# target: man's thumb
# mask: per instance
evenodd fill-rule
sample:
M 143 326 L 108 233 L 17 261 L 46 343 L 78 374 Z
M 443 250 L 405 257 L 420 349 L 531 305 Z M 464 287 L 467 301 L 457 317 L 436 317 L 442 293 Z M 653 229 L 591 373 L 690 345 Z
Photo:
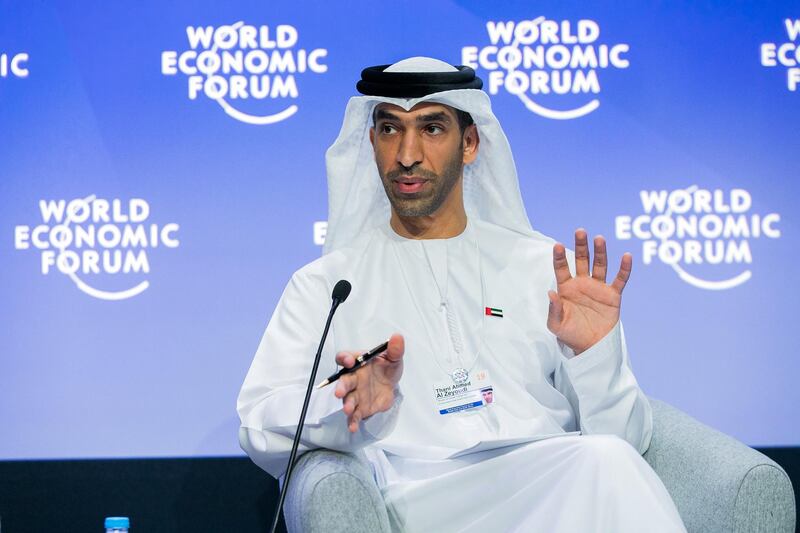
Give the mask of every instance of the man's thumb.
M 402 335 L 395 333 L 390 338 L 388 342 L 388 346 L 384 357 L 389 361 L 393 362 L 397 362 L 402 359 L 404 352 L 404 339 Z

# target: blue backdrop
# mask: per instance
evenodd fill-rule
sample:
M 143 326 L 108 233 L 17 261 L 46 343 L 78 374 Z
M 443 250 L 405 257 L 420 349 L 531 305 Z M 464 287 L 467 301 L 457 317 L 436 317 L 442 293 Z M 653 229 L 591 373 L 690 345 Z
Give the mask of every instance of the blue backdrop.
M 30 458 L 239 455 L 234 400 L 272 310 L 292 272 L 320 255 L 327 207 L 324 152 L 338 133 L 345 106 L 362 68 L 420 54 L 476 67 L 512 145 L 528 212 L 535 228 L 567 243 L 578 225 L 608 237 L 611 255 L 635 254 L 634 274 L 625 294 L 623 313 L 634 370 L 645 391 L 752 445 L 799 445 L 800 433 L 794 407 L 800 403 L 793 320 L 797 293 L 790 271 L 798 262 L 798 125 L 800 121 L 800 10 L 795 2 L 608 3 L 436 1 L 394 3 L 136 2 L 0 2 L 0 428 L 0 459 Z

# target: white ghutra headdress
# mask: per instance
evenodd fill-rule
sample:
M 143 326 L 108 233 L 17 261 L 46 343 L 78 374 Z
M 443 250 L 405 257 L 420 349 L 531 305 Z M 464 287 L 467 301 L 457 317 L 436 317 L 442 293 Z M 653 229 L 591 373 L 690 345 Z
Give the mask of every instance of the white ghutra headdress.
M 365 95 L 349 99 L 340 135 L 326 153 L 329 201 L 328 229 L 323 254 L 329 253 L 348 244 L 366 230 L 389 222 L 390 206 L 379 176 L 369 135 L 374 107 L 382 102 L 394 104 L 408 111 L 421 102 L 441 103 L 469 113 L 478 129 L 480 144 L 477 160 L 465 167 L 463 185 L 465 209 L 468 217 L 487 221 L 525 235 L 533 234 L 520 193 L 517 173 L 508 141 L 492 111 L 488 95 L 480 89 L 482 83 L 470 67 L 454 67 L 436 59 L 415 57 L 387 66 L 371 67 L 362 71 L 362 78 L 357 87 Z

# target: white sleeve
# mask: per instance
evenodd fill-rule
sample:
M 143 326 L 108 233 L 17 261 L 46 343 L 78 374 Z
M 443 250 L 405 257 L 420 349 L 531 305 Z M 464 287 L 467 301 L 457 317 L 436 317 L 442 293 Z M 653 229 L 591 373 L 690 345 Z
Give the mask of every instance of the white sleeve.
M 275 477 L 282 475 L 286 467 L 316 352 L 330 306 L 330 289 L 322 278 L 305 274 L 301 271 L 294 275 L 284 291 L 265 332 L 239 394 L 237 408 L 241 421 L 239 440 L 242 448 L 256 464 Z M 313 392 L 311 398 L 299 447 L 300 454 L 316 447 L 351 452 L 388 435 L 396 424 L 397 412 L 402 396 L 398 394 L 395 403 L 388 411 L 376 414 L 361 422 L 359 431 L 352 433 L 347 430 L 346 417 L 341 409 L 342 401 L 334 396 L 335 387 L 331 385 Z M 336 370 L 333 331 L 332 327 L 327 339 L 316 381 L 321 381 Z
M 652 433 L 652 411 L 648 400 L 639 387 L 630 367 L 622 326 L 619 320 L 612 330 L 593 346 L 576 356 L 572 350 L 559 342 L 563 356 L 555 377 L 555 386 L 570 400 L 577 415 L 581 432 L 585 434 L 613 434 L 625 439 L 641 453 L 647 451 Z

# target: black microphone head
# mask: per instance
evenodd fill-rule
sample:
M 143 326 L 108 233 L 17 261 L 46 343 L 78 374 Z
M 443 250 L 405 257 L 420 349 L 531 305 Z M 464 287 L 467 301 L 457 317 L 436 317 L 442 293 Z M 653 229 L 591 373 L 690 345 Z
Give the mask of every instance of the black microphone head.
M 347 280 L 339 280 L 335 286 L 332 292 L 332 298 L 340 303 L 344 302 L 350 294 L 352 286 Z

